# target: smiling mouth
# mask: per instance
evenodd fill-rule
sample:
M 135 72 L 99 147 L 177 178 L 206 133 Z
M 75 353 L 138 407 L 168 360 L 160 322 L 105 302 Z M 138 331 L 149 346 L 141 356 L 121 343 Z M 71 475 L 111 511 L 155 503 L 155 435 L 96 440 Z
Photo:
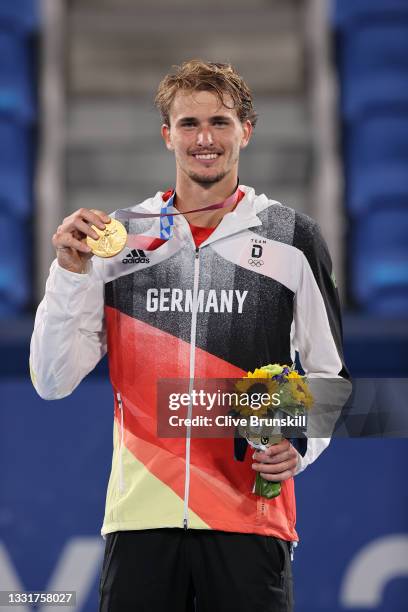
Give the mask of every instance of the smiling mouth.
M 216 159 L 220 156 L 219 155 L 218 153 L 207 153 L 205 154 L 202 153 L 198 154 L 193 154 L 194 158 L 201 161 L 211 161 Z

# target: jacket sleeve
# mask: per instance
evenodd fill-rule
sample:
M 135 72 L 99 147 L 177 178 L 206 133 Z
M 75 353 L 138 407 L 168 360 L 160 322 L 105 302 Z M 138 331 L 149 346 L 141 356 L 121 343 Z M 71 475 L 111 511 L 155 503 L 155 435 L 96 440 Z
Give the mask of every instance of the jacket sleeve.
M 64 270 L 55 259 L 51 266 L 44 297 L 37 310 L 30 348 L 30 370 L 32 382 L 39 395 L 45 399 L 59 399 L 70 394 L 106 353 L 106 335 L 104 321 L 104 283 L 94 275 L 92 259 L 88 264 L 87 274 L 78 274 Z
M 294 237 L 294 246 L 299 249 L 299 274 L 298 285 L 294 300 L 294 318 L 292 334 L 292 347 L 298 352 L 301 365 L 308 378 L 313 391 L 313 381 L 320 395 L 330 397 L 330 405 L 341 408 L 352 390 L 348 372 L 344 362 L 342 339 L 342 328 L 339 298 L 334 276 L 330 254 L 316 222 L 304 215 L 297 215 Z M 301 472 L 320 455 L 330 442 L 330 437 L 319 437 L 315 431 L 311 436 L 308 428 L 307 450 L 305 454 L 299 458 L 297 473 Z M 325 426 L 321 429 L 331 432 L 339 415 L 336 411 L 324 413 L 319 423 Z M 319 383 L 313 379 L 327 379 Z

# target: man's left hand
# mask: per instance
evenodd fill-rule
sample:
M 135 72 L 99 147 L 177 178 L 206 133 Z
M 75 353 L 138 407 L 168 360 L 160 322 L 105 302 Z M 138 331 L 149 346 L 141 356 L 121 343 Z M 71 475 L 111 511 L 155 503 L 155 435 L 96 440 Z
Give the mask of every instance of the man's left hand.
M 269 447 L 264 451 L 256 451 L 253 455 L 254 462 L 251 467 L 256 471 L 260 472 L 262 477 L 266 480 L 276 482 L 280 482 L 288 479 L 294 476 L 299 459 L 299 455 L 297 451 L 287 439 L 283 439 L 282 441 Z

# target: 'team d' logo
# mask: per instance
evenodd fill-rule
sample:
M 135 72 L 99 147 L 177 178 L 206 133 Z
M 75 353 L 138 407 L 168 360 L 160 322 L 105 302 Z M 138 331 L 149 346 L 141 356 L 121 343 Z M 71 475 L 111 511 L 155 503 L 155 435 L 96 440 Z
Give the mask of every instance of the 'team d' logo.
M 253 266 L 259 267 L 263 265 L 264 263 L 262 259 L 260 259 L 262 255 L 263 251 L 263 247 L 262 246 L 258 244 L 253 244 L 255 245 L 252 245 L 251 253 L 251 257 L 248 259 L 248 263 Z
M 262 254 L 263 250 L 263 247 L 260 245 L 256 244 L 252 246 L 251 258 L 260 258 Z

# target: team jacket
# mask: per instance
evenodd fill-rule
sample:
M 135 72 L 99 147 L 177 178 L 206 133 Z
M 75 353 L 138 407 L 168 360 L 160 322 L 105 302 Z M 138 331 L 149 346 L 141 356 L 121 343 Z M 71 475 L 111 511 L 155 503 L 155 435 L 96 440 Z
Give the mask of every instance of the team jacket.
M 114 396 L 114 448 L 102 534 L 115 531 L 168 527 L 185 527 L 271 535 L 296 542 L 294 479 L 283 481 L 281 495 L 269 501 L 252 493 L 255 474 L 250 447 L 243 461 L 234 460 L 234 439 L 159 438 L 156 429 L 156 381 L 161 378 L 226 378 L 243 376 L 248 371 L 269 363 L 292 364 L 297 350 L 305 374 L 317 377 L 347 377 L 342 354 L 339 306 L 329 253 L 315 221 L 254 191 L 251 187 L 240 186 L 245 195 L 233 212 L 227 213 L 208 239 L 196 249 L 187 220 L 182 215 L 174 218 L 173 237 L 167 241 L 159 240 L 159 219 L 129 220 L 127 228 L 140 248 L 127 248 L 111 259 L 92 258 L 84 275 L 63 270 L 54 260 L 47 283 L 45 296 L 38 309 L 31 344 L 30 362 L 33 385 L 44 399 L 58 399 L 70 394 L 107 351 Z M 308 439 L 307 453 L 299 459 L 297 473 L 313 462 L 329 443 L 329 438 Z M 164 196 L 161 192 L 131 210 L 160 213 Z

